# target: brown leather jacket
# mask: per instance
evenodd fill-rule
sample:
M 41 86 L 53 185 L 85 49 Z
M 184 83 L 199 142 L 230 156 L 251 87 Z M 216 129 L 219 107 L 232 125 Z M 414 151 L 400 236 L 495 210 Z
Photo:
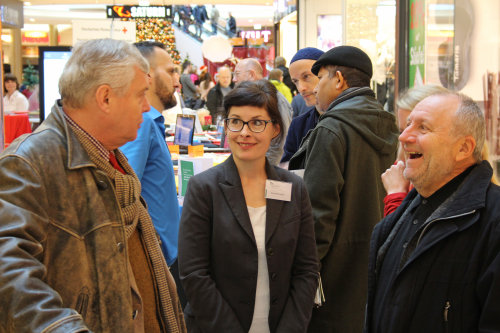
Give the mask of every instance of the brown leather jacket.
M 62 110 L 55 106 L 49 116 L 34 133 L 14 142 L 0 157 L 0 332 L 133 332 L 133 312 L 130 285 L 127 272 L 128 256 L 122 217 L 111 180 L 91 162 L 87 154 L 72 131 L 64 120 Z

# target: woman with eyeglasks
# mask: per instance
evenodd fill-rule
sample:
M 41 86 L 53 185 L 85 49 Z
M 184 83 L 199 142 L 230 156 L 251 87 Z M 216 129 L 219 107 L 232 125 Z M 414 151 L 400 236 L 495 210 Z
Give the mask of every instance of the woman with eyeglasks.
M 275 87 L 266 80 L 243 82 L 224 97 L 225 119 L 225 131 L 232 154 L 225 162 L 191 178 L 186 193 L 180 226 L 178 259 L 181 280 L 188 300 L 184 313 L 189 332 L 220 333 L 258 333 L 277 332 L 282 333 L 305 332 L 311 315 L 317 284 L 318 267 L 311 209 L 308 195 L 302 180 L 288 171 L 271 166 L 266 159 L 266 152 L 272 140 L 281 136 L 282 121 L 278 108 Z

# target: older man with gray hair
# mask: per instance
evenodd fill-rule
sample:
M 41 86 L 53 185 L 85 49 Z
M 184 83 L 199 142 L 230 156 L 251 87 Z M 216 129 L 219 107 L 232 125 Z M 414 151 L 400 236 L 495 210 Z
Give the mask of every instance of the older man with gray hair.
M 125 42 L 108 39 L 99 39 L 85 42 L 76 46 L 64 69 L 58 85 L 63 100 L 56 102 L 49 116 L 33 134 L 16 139 L 0 157 L 0 300 L 0 327 L 7 332 L 186 332 L 174 282 L 163 257 L 155 230 L 142 198 L 140 182 L 124 156 L 117 148 L 135 139 L 142 120 L 142 113 L 150 109 L 146 96 L 150 83 L 148 63 L 135 47 Z
M 278 165 L 284 152 L 284 146 L 286 137 L 292 118 L 292 109 L 290 104 L 287 100 L 284 95 L 277 91 L 278 106 L 283 122 L 284 127 L 283 130 L 283 135 L 273 140 L 266 155 L 271 165 Z M 233 75 L 233 81 L 237 83 L 245 81 L 256 81 L 263 78 L 263 70 L 261 65 L 255 58 L 247 58 L 240 61 L 235 67 Z
M 493 171 L 488 161 L 482 161 L 481 152 L 485 138 L 485 125 L 483 113 L 472 99 L 461 94 L 449 92 L 430 96 L 418 103 L 408 117 L 408 125 L 399 138 L 405 153 L 405 166 L 404 175 L 414 186 L 398 209 L 382 220 L 374 229 L 370 247 L 368 300 L 365 332 L 371 332 L 500 332 L 500 207 L 500 188 L 491 182 Z

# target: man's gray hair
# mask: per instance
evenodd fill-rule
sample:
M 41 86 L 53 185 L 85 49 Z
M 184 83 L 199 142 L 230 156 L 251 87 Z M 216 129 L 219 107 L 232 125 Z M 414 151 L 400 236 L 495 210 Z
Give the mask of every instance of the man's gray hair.
M 464 94 L 452 92 L 451 94 L 458 97 L 460 104 L 455 114 L 452 130 L 452 134 L 458 136 L 470 135 L 475 139 L 476 143 L 473 153 L 473 157 L 477 163 L 482 162 L 482 151 L 485 140 L 485 123 L 484 114 L 474 100 Z
M 117 94 L 122 95 L 126 93 L 135 75 L 134 67 L 136 66 L 145 73 L 149 73 L 149 65 L 147 61 L 140 53 L 136 47 L 124 41 L 109 39 L 94 39 L 76 45 L 72 51 L 72 55 L 66 64 L 62 75 L 59 80 L 59 90 L 64 104 L 74 108 L 80 108 L 84 106 L 86 98 L 97 90 L 98 87 L 105 84 L 110 86 Z

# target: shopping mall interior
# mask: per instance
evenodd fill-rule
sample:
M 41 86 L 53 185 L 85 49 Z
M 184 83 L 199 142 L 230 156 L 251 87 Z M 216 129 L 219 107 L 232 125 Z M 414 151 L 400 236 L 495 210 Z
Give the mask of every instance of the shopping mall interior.
M 43 79 L 38 77 L 46 50 L 66 51 L 78 41 L 100 37 L 120 38 L 130 41 L 155 40 L 165 43 L 172 57 L 178 65 L 187 58 L 197 67 L 206 66 L 213 75 L 222 64 L 234 65 L 240 59 L 248 57 L 258 58 L 266 71 L 272 69 L 275 57 L 282 56 L 289 61 L 298 49 L 309 46 L 326 50 L 339 45 L 352 45 L 363 49 L 371 58 L 374 70 L 372 87 L 386 110 L 394 112 L 394 102 L 400 92 L 416 85 L 431 83 L 465 93 L 481 104 L 490 122 L 489 138 L 492 153 L 496 156 L 500 153 L 495 130 L 499 113 L 498 87 L 500 63 L 500 2 L 495 0 L 288 0 L 213 0 L 203 3 L 208 18 L 198 27 L 193 15 L 187 20 L 183 10 L 188 4 L 193 13 L 202 5 L 195 2 L 154 0 L 118 2 L 106 0 L 3 0 L 0 6 L 1 20 L 1 51 L 4 74 L 11 72 L 22 79 L 26 88 L 33 91 L 44 84 Z M 232 37 L 227 28 L 230 13 L 236 20 L 236 33 Z M 219 15 L 214 33 L 211 18 L 212 8 L 217 8 Z M 44 119 L 38 110 L 31 110 L 30 119 Z

